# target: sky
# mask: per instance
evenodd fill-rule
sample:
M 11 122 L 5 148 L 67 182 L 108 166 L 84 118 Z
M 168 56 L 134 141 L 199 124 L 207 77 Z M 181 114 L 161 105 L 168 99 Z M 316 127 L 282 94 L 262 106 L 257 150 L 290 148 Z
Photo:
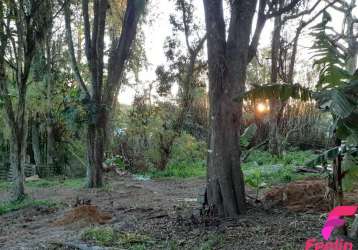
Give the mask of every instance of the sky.
M 141 71 L 139 77 L 144 85 L 155 80 L 156 79 L 155 70 L 158 65 L 165 64 L 166 60 L 163 47 L 166 37 L 171 34 L 171 27 L 169 21 L 170 14 L 174 12 L 174 5 L 173 1 L 163 0 L 151 0 L 148 10 L 147 21 L 143 28 L 145 39 L 145 46 L 147 59 L 149 63 L 148 68 Z M 312 58 L 312 55 L 309 50 L 312 45 L 312 40 L 308 34 L 310 29 L 306 29 L 300 40 L 299 47 L 299 57 L 302 63 L 298 63 L 297 67 L 307 67 L 303 70 L 310 70 L 306 62 Z M 135 87 L 124 86 L 120 92 L 118 99 L 121 104 L 131 104 L 136 93 L 143 93 L 143 85 L 139 85 Z M 261 36 L 259 48 L 269 47 L 270 43 L 270 39 L 264 39 L 271 37 L 273 26 L 272 20 L 266 23 L 266 24 Z M 199 22 L 204 26 L 204 9 L 202 0 L 193 0 L 195 7 L 195 14 Z M 332 25 L 337 28 L 341 26 L 342 22 L 342 16 L 334 11 L 332 12 L 333 20 Z M 358 11 L 356 7 L 357 14 L 358 16 Z M 173 91 L 175 94 L 175 87 Z

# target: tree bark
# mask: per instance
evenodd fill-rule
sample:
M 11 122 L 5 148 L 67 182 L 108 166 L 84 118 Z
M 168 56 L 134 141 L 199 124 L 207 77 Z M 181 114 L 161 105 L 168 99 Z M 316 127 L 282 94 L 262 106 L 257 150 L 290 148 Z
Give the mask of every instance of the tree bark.
M 98 125 L 90 124 L 87 129 L 87 155 L 88 159 L 87 176 L 87 188 L 94 188 L 103 186 L 102 179 L 102 170 L 104 158 L 104 131 L 101 127 L 101 124 Z

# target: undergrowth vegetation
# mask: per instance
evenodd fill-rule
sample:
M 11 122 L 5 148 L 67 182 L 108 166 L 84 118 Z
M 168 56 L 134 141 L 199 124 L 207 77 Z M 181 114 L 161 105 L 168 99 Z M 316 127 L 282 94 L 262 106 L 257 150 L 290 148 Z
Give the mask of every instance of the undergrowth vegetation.
M 277 183 L 283 183 L 292 181 L 303 177 L 303 175 L 295 172 L 297 166 L 304 166 L 305 162 L 310 159 L 314 158 L 314 153 L 310 151 L 292 151 L 288 152 L 281 157 L 274 156 L 269 153 L 265 151 L 253 151 L 250 155 L 246 162 L 242 164 L 246 179 L 248 181 L 253 178 L 257 178 L 259 175 L 260 180 L 268 185 L 271 185 Z
M 35 200 L 27 197 L 23 200 L 19 201 L 8 202 L 4 202 L 0 203 L 0 215 L 19 210 L 26 208 L 40 206 L 44 206 L 50 208 L 55 208 L 60 206 L 60 204 L 53 201 L 47 200 Z
M 145 235 L 139 233 L 121 232 L 117 231 L 110 227 L 92 227 L 87 229 L 82 232 L 81 239 L 88 242 L 94 243 L 101 246 L 110 246 L 123 247 L 126 249 L 146 249 L 146 245 L 152 244 L 149 237 Z
M 25 182 L 25 187 L 28 188 L 42 188 L 61 187 L 72 188 L 76 189 L 81 188 L 85 186 L 85 178 L 69 179 L 54 178 L 50 178 L 48 179 L 40 179 L 36 180 L 28 181 Z M 10 189 L 12 185 L 11 182 L 1 181 L 0 182 L 0 190 L 6 190 Z
M 197 140 L 192 136 L 187 134 L 183 134 L 182 136 L 178 138 L 175 142 L 167 168 L 161 172 L 157 168 L 153 167 L 149 170 L 147 174 L 152 177 L 156 178 L 161 177 L 174 177 L 183 178 L 203 176 L 206 174 L 206 155 L 207 147 L 205 143 Z

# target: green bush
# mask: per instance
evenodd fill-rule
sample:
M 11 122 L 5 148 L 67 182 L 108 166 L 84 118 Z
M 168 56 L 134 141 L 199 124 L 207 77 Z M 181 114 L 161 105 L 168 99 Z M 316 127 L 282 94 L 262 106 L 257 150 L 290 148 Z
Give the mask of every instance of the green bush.
M 149 171 L 149 175 L 154 178 L 161 177 L 174 177 L 185 178 L 192 177 L 205 176 L 206 172 L 206 158 L 207 148 L 206 143 L 197 140 L 189 134 L 184 134 L 178 138 L 177 138 L 173 146 L 170 159 L 167 168 L 163 171 L 158 171 L 157 169 L 153 168 Z

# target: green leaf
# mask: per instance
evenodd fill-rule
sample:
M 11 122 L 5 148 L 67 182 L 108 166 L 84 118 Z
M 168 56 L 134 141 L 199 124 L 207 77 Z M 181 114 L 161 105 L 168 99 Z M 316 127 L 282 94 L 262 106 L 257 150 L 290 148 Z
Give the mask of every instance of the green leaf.
M 243 133 L 240 137 L 240 143 L 242 147 L 247 147 L 255 136 L 257 131 L 257 127 L 256 124 L 251 124 L 250 126 L 245 129 Z

